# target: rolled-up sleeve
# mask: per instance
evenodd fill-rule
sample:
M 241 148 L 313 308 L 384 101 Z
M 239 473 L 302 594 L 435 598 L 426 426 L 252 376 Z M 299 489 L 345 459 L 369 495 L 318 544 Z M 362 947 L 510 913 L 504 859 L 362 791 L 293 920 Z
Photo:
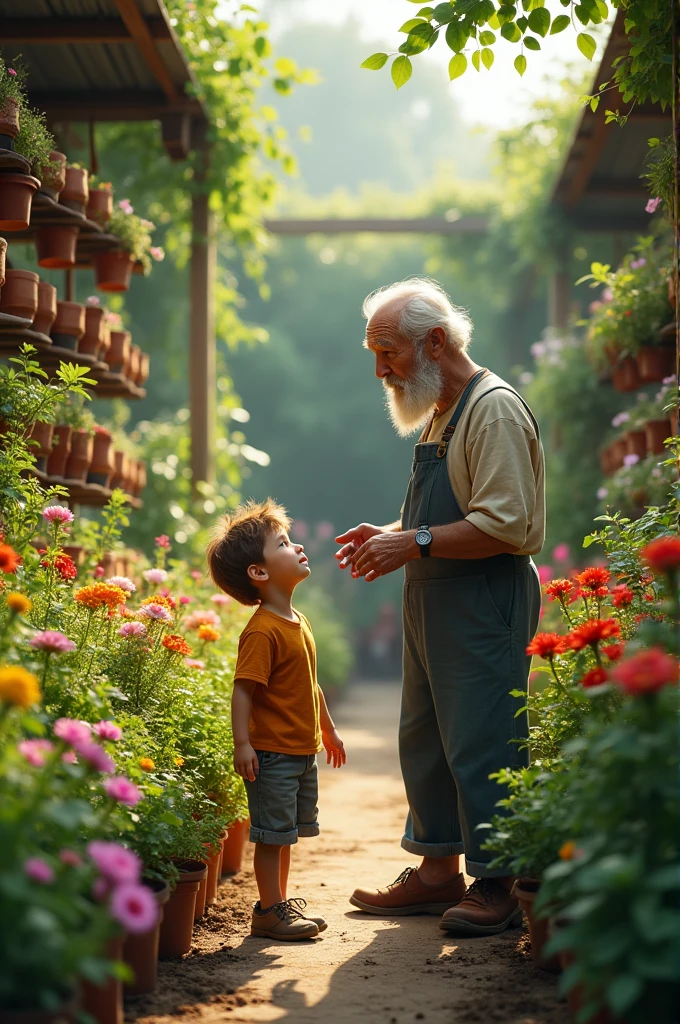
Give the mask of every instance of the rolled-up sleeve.
M 481 531 L 518 550 L 522 549 L 527 539 L 536 506 L 536 476 L 531 450 L 539 443 L 529 430 L 512 419 L 498 418 L 485 426 L 470 443 L 466 451 L 472 486 L 466 519 Z

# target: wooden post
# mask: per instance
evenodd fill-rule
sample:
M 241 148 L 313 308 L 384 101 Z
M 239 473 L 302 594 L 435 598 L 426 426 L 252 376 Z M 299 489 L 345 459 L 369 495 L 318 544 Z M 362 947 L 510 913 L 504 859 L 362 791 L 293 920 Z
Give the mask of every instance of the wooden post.
M 569 327 L 571 286 L 568 253 L 568 245 L 565 243 L 560 245 L 556 253 L 556 266 L 549 280 L 548 293 L 548 326 L 559 331 L 564 331 Z
M 192 196 L 192 231 L 190 289 L 190 333 L 189 374 L 192 482 L 194 489 L 198 481 L 214 482 L 214 441 L 216 372 L 213 292 L 216 258 L 213 216 L 209 208 L 209 197 L 207 193 L 199 192 Z M 195 177 L 199 187 L 205 177 L 202 173 Z

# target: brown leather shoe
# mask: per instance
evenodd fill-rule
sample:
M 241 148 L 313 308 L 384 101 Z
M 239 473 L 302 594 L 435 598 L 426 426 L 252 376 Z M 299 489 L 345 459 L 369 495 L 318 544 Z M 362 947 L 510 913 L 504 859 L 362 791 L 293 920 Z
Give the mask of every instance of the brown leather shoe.
M 460 902 L 445 912 L 440 923 L 440 928 L 456 936 L 480 936 L 497 934 L 510 927 L 519 927 L 522 922 L 522 913 L 516 897 L 504 886 L 492 878 L 478 878 L 468 888 Z
M 465 892 L 464 876 L 460 873 L 443 885 L 429 885 L 422 882 L 416 868 L 408 867 L 385 889 L 370 890 L 356 889 L 350 899 L 352 905 L 365 912 L 387 917 L 426 914 L 438 915 L 462 900 Z
M 316 924 L 312 921 L 303 917 L 298 908 L 292 905 L 291 901 L 283 901 L 276 904 L 264 912 L 259 901 L 254 905 L 251 926 L 251 935 L 286 941 L 296 941 L 315 938 L 320 932 Z
M 301 898 L 290 898 L 287 902 L 293 905 L 306 919 L 315 923 L 319 932 L 321 932 L 327 929 L 327 922 L 321 915 L 311 915 L 306 913 L 307 902 Z

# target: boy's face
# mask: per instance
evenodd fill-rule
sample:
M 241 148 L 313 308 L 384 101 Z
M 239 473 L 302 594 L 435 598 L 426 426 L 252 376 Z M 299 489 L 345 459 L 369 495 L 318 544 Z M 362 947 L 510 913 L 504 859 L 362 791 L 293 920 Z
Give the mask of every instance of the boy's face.
M 311 570 L 302 544 L 292 543 L 285 530 L 277 530 L 269 534 L 264 545 L 264 568 L 267 574 L 268 582 L 281 589 L 293 589 L 297 584 L 310 575 Z

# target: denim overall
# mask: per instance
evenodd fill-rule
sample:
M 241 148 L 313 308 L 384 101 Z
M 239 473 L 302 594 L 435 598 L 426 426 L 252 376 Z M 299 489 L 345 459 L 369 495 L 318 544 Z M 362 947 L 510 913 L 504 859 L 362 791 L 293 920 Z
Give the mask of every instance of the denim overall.
M 490 821 L 505 791 L 488 776 L 502 768 L 527 765 L 527 753 L 511 742 L 528 736 L 527 714 L 515 717 L 522 701 L 509 695 L 512 689 L 526 690 L 531 659 L 524 652 L 538 626 L 541 586 L 531 557 L 505 553 L 481 559 L 419 558 L 406 563 L 403 602 L 404 643 L 403 686 L 399 739 L 400 761 L 410 810 L 401 847 L 415 854 L 436 857 L 465 854 L 467 873 L 478 878 L 507 875 L 507 868 L 488 869 L 492 855 L 480 848 L 488 832 L 476 826 Z M 412 473 L 402 514 L 402 530 L 444 525 L 465 519 L 451 488 L 445 451 L 473 390 L 486 371 L 481 370 L 467 384 L 440 442 L 416 443 Z

